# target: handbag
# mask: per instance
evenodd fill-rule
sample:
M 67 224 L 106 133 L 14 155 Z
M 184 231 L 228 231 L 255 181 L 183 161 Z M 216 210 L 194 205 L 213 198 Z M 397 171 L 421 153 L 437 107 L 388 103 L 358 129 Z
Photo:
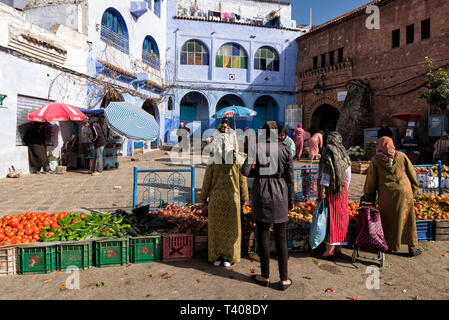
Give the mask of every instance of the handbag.
M 365 206 L 359 209 L 359 215 L 357 220 L 356 231 L 356 235 L 355 244 L 364 250 L 368 251 L 375 252 L 379 250 L 385 252 L 389 249 L 388 248 L 384 235 L 381 219 L 380 212 L 373 207 Z
M 309 244 L 311 249 L 315 249 L 324 241 L 326 234 L 326 229 L 329 209 L 325 202 L 322 200 L 315 210 L 313 219 L 309 234 Z

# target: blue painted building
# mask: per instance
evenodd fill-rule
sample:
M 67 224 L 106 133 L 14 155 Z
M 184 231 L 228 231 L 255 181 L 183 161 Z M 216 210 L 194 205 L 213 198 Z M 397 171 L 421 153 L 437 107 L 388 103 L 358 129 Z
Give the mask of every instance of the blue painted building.
M 39 0 L 31 0 L 24 9 L 27 19 L 31 22 L 45 28 L 50 29 L 57 24 L 62 24 L 70 27 L 87 36 L 89 47 L 85 57 L 86 71 L 88 76 L 94 77 L 97 81 L 89 81 L 86 86 L 87 99 L 83 108 L 106 108 L 111 101 L 125 101 L 142 108 L 155 117 L 160 126 L 160 134 L 158 140 L 152 143 L 153 147 L 161 144 L 164 133 L 164 113 L 166 100 L 164 98 L 165 87 L 166 17 L 166 8 L 167 0 L 107 0 L 83 0 L 79 1 L 57 0 L 50 2 Z
M 232 0 L 224 2 L 210 1 L 195 1 L 195 5 L 189 5 L 188 1 L 179 0 L 170 2 L 167 8 L 167 81 L 171 81 L 170 99 L 165 114 L 166 141 L 170 141 L 170 131 L 178 127 L 181 121 L 195 129 L 201 123 L 202 132 L 210 127 L 215 127 L 215 120 L 210 117 L 223 107 L 231 105 L 241 105 L 255 110 L 259 114 L 251 120 L 237 120 L 237 127 L 251 127 L 257 129 L 267 120 L 275 120 L 283 124 L 285 107 L 296 103 L 296 88 L 295 81 L 297 49 L 296 39 L 303 33 L 291 19 L 291 3 L 279 1 L 246 0 L 242 1 Z

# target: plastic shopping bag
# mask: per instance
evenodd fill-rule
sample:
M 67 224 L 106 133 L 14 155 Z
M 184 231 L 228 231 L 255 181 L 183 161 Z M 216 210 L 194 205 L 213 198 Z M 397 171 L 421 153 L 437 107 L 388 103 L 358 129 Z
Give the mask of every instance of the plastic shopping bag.
M 324 241 L 326 234 L 326 228 L 328 216 L 328 207 L 322 200 L 315 210 L 313 219 L 309 234 L 309 242 L 311 249 L 315 249 Z

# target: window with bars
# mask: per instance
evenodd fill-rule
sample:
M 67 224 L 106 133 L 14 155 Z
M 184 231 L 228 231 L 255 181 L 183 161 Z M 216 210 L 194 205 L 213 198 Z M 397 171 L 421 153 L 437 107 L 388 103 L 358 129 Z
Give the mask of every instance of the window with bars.
M 325 68 L 326 66 L 326 54 L 324 53 L 325 54 L 321 54 L 321 68 Z
M 254 69 L 259 70 L 269 71 L 273 71 L 278 72 L 279 70 L 280 62 L 278 53 L 272 48 L 267 46 L 265 46 L 258 49 L 255 54 L 254 63 Z
M 342 47 L 343 48 L 339 48 L 338 51 L 338 63 L 342 63 L 344 59 L 344 48 Z
M 429 19 L 423 20 L 421 23 L 421 38 L 422 40 L 429 39 L 430 37 L 430 17 Z
M 316 57 L 313 57 L 313 68 L 314 70 L 318 69 L 318 56 L 314 56 Z
M 398 48 L 400 45 L 400 29 L 397 29 L 392 31 L 392 48 Z
M 414 24 L 413 24 L 406 27 L 406 43 L 409 44 L 413 43 L 414 41 Z
M 220 68 L 248 69 L 248 57 L 244 49 L 240 45 L 236 44 L 224 44 L 219 50 L 216 57 L 216 68 Z
M 125 53 L 129 54 L 129 45 L 128 36 L 125 23 L 123 19 L 120 15 L 115 9 L 109 8 L 104 13 L 102 17 L 101 24 L 101 34 L 100 36 L 103 41 L 117 49 Z
M 331 65 L 331 66 L 335 64 L 335 52 L 334 50 L 330 52 L 329 53 L 329 65 Z
M 181 53 L 181 65 L 209 65 L 209 54 L 208 50 L 204 44 L 197 40 L 189 40 L 182 46 Z
M 158 47 L 156 41 L 150 36 L 146 36 L 144 40 L 143 47 L 142 55 L 142 59 L 145 63 L 149 65 L 155 69 L 160 70 L 160 59 Z

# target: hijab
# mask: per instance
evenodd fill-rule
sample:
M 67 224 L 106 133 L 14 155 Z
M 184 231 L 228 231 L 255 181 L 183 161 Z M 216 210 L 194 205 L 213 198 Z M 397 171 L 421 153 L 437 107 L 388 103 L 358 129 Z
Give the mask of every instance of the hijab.
M 378 154 L 383 161 L 388 162 L 391 166 L 393 162 L 396 151 L 393 140 L 389 137 L 388 136 L 384 136 L 378 139 Z
M 323 149 L 321 158 L 320 163 L 320 174 L 319 172 L 320 178 L 323 173 L 329 174 L 331 178 L 329 187 L 331 191 L 340 195 L 342 190 L 345 186 L 346 170 L 351 164 L 349 156 L 345 148 L 342 143 L 342 137 L 338 132 L 334 131 L 329 133 L 327 137 L 327 144 Z

